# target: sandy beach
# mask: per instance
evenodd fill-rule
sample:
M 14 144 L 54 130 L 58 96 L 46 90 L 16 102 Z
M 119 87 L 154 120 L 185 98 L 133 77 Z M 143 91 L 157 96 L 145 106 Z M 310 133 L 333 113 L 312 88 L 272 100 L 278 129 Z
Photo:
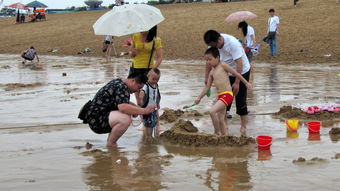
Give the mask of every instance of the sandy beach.
M 256 143 L 249 141 L 246 145 L 200 144 L 192 144 L 185 141 L 160 139 L 157 143 L 144 143 L 140 126 L 132 125 L 118 142 L 118 148 L 106 148 L 107 135 L 95 134 L 77 118 L 80 108 L 104 85 L 113 78 L 127 76 L 131 61 L 129 57 L 115 57 L 107 64 L 100 51 L 103 37 L 94 35 L 91 26 L 105 11 L 98 11 L 48 15 L 48 21 L 13 25 L 13 18 L 0 19 L 0 106 L 0 171 L 0 190 L 13 191 L 58 191 L 62 190 L 87 191 L 176 191 L 180 190 L 225 191 L 248 191 L 291 190 L 302 191 L 337 190 L 340 186 L 340 135 L 328 133 L 340 126 L 339 113 L 310 117 L 295 108 L 317 105 L 340 105 L 340 67 L 339 58 L 340 47 L 334 42 L 339 42 L 339 4 L 332 0 L 302 0 L 295 9 L 290 1 L 259 0 L 255 1 L 209 4 L 202 3 L 158 5 L 166 19 L 159 27 L 159 33 L 163 40 L 165 59 L 160 67 L 162 74 L 159 84 L 162 97 L 160 114 L 169 109 L 180 109 L 183 113 L 170 122 L 161 120 L 161 132 L 169 131 L 178 120 L 188 120 L 204 135 L 213 133 L 212 122 L 207 112 L 218 95 L 213 87 L 211 97 L 205 97 L 198 106 L 187 109 L 182 108 L 191 104 L 203 88 L 205 63 L 201 57 L 205 47 L 202 38 L 203 33 L 211 28 L 241 37 L 235 23 L 228 24 L 223 21 L 228 14 L 241 9 L 255 12 L 259 17 L 249 22 L 257 32 L 259 39 L 265 34 L 268 9 L 274 7 L 283 21 L 279 41 L 279 57 L 271 59 L 264 43 L 260 54 L 255 60 L 255 67 L 250 80 L 254 87 L 248 94 L 249 122 L 247 132 L 250 140 L 255 140 L 258 135 L 268 135 L 274 138 L 270 150 L 259 150 Z M 21 64 L 20 52 L 32 45 L 38 49 L 40 63 Z M 233 118 L 228 121 L 229 133 L 240 138 L 239 126 L 240 118 L 235 113 L 235 107 L 232 107 Z M 323 122 L 319 134 L 310 134 L 305 123 L 317 120 Z M 297 132 L 287 132 L 285 119 L 298 119 L 300 127 Z M 78 55 L 86 46 L 92 49 L 90 53 Z M 128 37 L 116 38 L 116 44 L 121 45 Z M 48 49 L 59 49 L 54 54 Z M 128 50 L 119 46 L 119 52 Z
M 338 63 L 340 48 L 337 44 L 340 40 L 339 32 L 340 12 L 340 3 L 336 4 L 336 0 L 317 0 L 301 1 L 295 9 L 291 1 L 261 0 L 243 2 L 221 3 L 201 3 L 158 5 L 166 20 L 159 25 L 159 35 L 162 39 L 165 59 L 182 59 L 186 60 L 201 59 L 206 46 L 203 41 L 203 34 L 211 28 L 241 38 L 241 32 L 237 30 L 237 23 L 227 23 L 223 20 L 231 13 L 241 10 L 253 11 L 258 17 L 247 22 L 255 29 L 257 40 L 262 46 L 260 53 L 255 60 L 262 62 L 283 62 L 288 64 L 299 63 Z M 1 42 L 0 53 L 6 53 L 19 54 L 32 45 L 43 55 L 76 56 L 87 47 L 93 51 L 82 56 L 102 56 L 101 48 L 103 36 L 95 36 L 92 27 L 96 20 L 108 10 L 102 11 L 90 11 L 61 14 L 53 14 L 47 15 L 47 21 L 14 25 L 15 18 L 1 18 L 0 23 L 0 38 Z M 273 60 L 269 55 L 268 45 L 261 41 L 266 34 L 269 8 L 274 8 L 281 21 L 278 42 L 279 56 Z M 120 47 L 129 36 L 123 36 L 115 39 L 119 52 L 128 50 L 124 47 Z M 47 52 L 52 49 L 58 49 L 58 52 Z

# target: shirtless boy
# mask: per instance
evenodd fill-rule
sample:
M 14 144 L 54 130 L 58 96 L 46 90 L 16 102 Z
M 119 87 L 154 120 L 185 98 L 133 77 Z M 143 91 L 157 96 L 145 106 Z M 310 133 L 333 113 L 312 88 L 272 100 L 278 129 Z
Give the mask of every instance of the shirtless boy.
M 207 83 L 205 87 L 201 93 L 195 101 L 195 104 L 199 104 L 201 100 L 211 87 L 214 81 L 218 94 L 217 102 L 213 105 L 209 112 L 213 123 L 214 129 L 214 133 L 221 136 L 228 135 L 228 130 L 226 120 L 225 118 L 226 114 L 226 107 L 233 102 L 233 94 L 232 90 L 227 73 L 230 72 L 242 81 L 246 85 L 248 89 L 252 89 L 252 85 L 246 80 L 237 72 L 233 69 L 227 64 L 221 62 L 220 60 L 219 49 L 212 47 L 206 50 L 205 55 L 205 59 L 207 63 L 212 67 L 212 69 L 209 74 Z M 242 128 L 241 133 L 242 135 Z

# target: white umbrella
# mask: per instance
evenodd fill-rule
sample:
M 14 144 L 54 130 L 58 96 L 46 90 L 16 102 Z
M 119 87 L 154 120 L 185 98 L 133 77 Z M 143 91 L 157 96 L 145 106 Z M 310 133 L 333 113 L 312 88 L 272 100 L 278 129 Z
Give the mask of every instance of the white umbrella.
M 164 20 L 164 18 L 160 10 L 152 6 L 147 5 L 143 4 L 127 4 L 129 5 L 116 6 L 110 11 L 101 16 L 93 25 L 94 33 L 97 35 L 105 35 L 122 36 L 140 32 L 147 31 Z

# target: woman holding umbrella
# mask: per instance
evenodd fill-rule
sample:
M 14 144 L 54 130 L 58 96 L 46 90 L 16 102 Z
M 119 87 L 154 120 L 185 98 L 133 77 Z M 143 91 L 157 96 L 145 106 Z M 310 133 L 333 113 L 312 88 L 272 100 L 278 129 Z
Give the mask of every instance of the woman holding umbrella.
M 136 73 L 138 74 L 142 74 L 146 76 L 149 71 L 153 68 L 158 68 L 162 62 L 163 56 L 162 49 L 161 38 L 157 37 L 157 24 L 148 31 L 137 33 L 132 36 L 132 45 L 130 53 L 131 57 L 133 58 L 129 73 L 129 76 Z M 135 93 L 136 98 L 139 98 L 139 92 Z M 139 99 L 136 99 L 139 106 Z
M 246 23 L 248 22 L 243 21 L 238 24 L 238 29 L 241 29 L 241 31 L 244 37 L 244 39 L 243 43 L 246 48 L 245 49 L 246 54 L 249 61 L 251 65 L 251 68 L 253 68 L 252 59 L 253 54 L 252 53 L 251 49 L 254 49 L 256 44 L 255 37 L 255 32 L 253 28 Z
M 163 57 L 161 39 L 160 37 L 157 37 L 157 25 L 153 27 L 148 31 L 142 32 L 133 35 L 132 38 L 132 45 L 130 54 L 133 59 L 132 64 L 130 68 L 129 74 L 134 73 L 141 73 L 146 75 L 152 67 L 153 68 L 158 68 L 160 65 L 162 61 Z

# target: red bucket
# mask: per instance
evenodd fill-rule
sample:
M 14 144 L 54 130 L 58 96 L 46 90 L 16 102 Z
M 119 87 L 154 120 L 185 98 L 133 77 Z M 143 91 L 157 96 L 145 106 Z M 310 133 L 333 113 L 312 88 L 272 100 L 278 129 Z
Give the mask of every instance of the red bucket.
M 317 121 L 312 121 L 307 123 L 308 129 L 310 134 L 319 134 L 320 132 L 320 130 L 321 122 Z
M 258 149 L 263 150 L 269 150 L 271 146 L 272 142 L 272 138 L 271 136 L 267 136 L 261 135 L 262 136 L 257 136 L 257 141 Z

